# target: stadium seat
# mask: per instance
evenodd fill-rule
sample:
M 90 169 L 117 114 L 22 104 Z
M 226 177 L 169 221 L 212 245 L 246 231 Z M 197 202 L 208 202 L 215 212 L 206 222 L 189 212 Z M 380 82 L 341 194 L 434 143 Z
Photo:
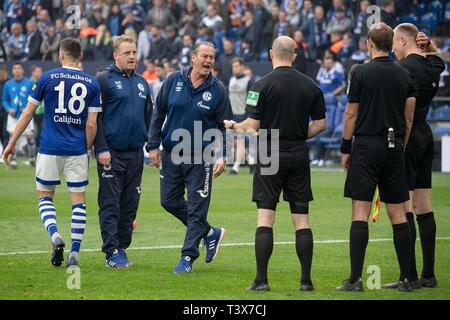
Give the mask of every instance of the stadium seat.
M 426 12 L 426 4 L 422 2 L 422 3 L 419 4 L 416 9 L 416 16 L 420 19 Z
M 417 16 L 413 14 L 411 14 L 409 15 L 404 16 L 400 19 L 400 23 L 409 23 L 417 25 L 419 20 Z
M 439 128 L 435 128 L 433 132 L 434 137 L 450 136 L 450 128 L 442 127 L 437 127 Z
M 432 120 L 433 116 L 433 112 L 432 108 L 429 108 L 429 110 L 427 114 L 426 120 L 429 121 L 427 120 Z
M 437 25 L 437 18 L 431 13 L 427 13 L 421 17 L 420 26 L 419 24 L 421 30 L 428 31 L 428 34 L 431 34 L 435 32 Z
M 432 118 L 432 120 L 437 121 L 450 121 L 450 105 L 446 105 L 438 108 L 434 110 Z
M 433 14 L 436 18 L 436 19 L 438 23 L 441 19 L 442 21 L 443 13 L 443 3 L 442 5 L 441 1 L 435 0 L 431 2 L 430 2 L 427 7 L 427 11 L 429 14 Z

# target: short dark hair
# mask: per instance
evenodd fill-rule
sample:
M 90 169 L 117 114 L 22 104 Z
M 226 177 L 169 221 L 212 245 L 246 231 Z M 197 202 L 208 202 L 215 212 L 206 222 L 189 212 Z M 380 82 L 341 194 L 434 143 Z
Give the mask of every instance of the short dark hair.
M 60 46 L 60 50 L 64 51 L 65 55 L 66 55 L 73 60 L 81 60 L 82 54 L 82 49 L 81 44 L 79 40 L 74 38 L 67 38 L 62 40 Z
M 15 62 L 12 64 L 12 68 L 17 65 L 20 65 L 23 69 L 24 67 L 23 63 L 19 62 Z
M 393 32 L 392 28 L 383 22 L 380 22 L 373 25 L 370 29 L 368 33 L 368 39 L 372 40 L 376 47 L 376 49 L 384 52 L 388 52 L 391 50 L 393 41 Z
M 38 68 L 42 68 L 40 65 L 34 64 L 32 65 L 31 65 L 30 69 L 32 73 Z
M 231 64 L 234 64 L 236 62 L 243 66 L 244 65 L 244 61 L 243 59 L 239 57 L 236 57 L 232 59 Z

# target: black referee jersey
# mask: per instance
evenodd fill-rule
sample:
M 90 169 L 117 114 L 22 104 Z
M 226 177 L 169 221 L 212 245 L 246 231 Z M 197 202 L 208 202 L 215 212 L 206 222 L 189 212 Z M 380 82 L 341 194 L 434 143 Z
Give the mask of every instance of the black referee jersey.
M 308 137 L 309 119 L 316 120 L 324 119 L 326 107 L 323 94 L 320 88 L 315 84 L 313 80 L 291 67 L 284 66 L 277 68 L 256 82 L 248 93 L 246 109 L 249 117 L 256 120 L 260 120 L 260 129 L 279 129 L 280 137 L 280 151 L 290 151 L 298 145 L 297 141 L 305 141 Z

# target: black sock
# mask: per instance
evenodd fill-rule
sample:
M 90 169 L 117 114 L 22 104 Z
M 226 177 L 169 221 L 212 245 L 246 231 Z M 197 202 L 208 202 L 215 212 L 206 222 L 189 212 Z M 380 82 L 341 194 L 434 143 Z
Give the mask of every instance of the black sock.
M 393 239 L 398 261 L 400 267 L 401 275 L 401 280 L 408 279 L 410 282 L 411 274 L 410 276 L 411 264 L 411 239 L 409 225 L 407 222 L 404 223 L 392 225 L 393 231 Z
M 296 231 L 296 252 L 301 264 L 301 284 L 311 284 L 311 279 L 310 274 L 313 255 L 313 235 L 311 229 L 301 229 Z
M 268 263 L 272 253 L 273 249 L 273 229 L 269 227 L 259 227 L 256 229 L 255 240 L 255 253 L 256 257 L 257 269 L 256 282 L 267 282 L 267 273 Z
M 433 211 L 428 213 L 422 214 L 417 216 L 417 220 L 419 227 L 419 231 L 422 249 L 423 255 L 423 263 L 422 276 L 425 278 L 435 278 L 434 269 L 435 251 L 436 229 L 436 225 Z
M 349 280 L 352 283 L 356 282 L 362 276 L 362 272 L 364 261 L 365 253 L 368 242 L 368 223 L 364 221 L 353 221 L 351 225 L 350 234 L 350 250 L 351 270 L 351 274 Z
M 415 249 L 416 235 L 416 229 L 414 219 L 414 213 L 412 212 L 408 212 L 406 213 L 411 239 L 411 260 L 410 264 L 411 266 L 410 273 L 411 281 L 416 281 L 418 278 L 416 263 Z M 404 278 L 402 275 L 401 279 Z

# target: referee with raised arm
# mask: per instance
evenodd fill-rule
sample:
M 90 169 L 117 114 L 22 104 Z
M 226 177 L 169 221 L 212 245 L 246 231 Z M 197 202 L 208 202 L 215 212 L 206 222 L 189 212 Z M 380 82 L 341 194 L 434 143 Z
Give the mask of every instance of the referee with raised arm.
M 255 237 L 255 250 L 257 269 L 256 279 L 246 290 L 270 291 L 267 275 L 268 263 L 273 250 L 273 230 L 276 208 L 281 191 L 283 191 L 283 199 L 289 203 L 296 236 L 296 251 L 301 264 L 300 290 L 305 291 L 314 290 L 310 275 L 313 253 L 313 236 L 309 223 L 309 202 L 313 200 L 310 180 L 309 149 L 305 141 L 326 129 L 325 106 L 323 93 L 314 81 L 293 68 L 292 64 L 296 57 L 293 38 L 282 36 L 274 40 L 270 54 L 273 66 L 273 71 L 255 83 L 248 95 L 246 110 L 249 117 L 242 122 L 225 121 L 225 127 L 237 131 L 265 129 L 266 133 L 260 130 L 259 141 L 260 148 L 263 139 L 270 140 L 268 154 L 272 155 L 272 161 L 279 161 L 279 169 L 274 175 L 264 172 L 268 165 L 261 163 L 261 148 L 253 181 L 253 199 L 258 209 L 258 224 Z M 273 147 L 276 131 L 278 129 L 279 137 L 278 151 Z M 279 158 L 273 159 L 278 152 Z
M 434 144 L 432 131 L 426 120 L 430 105 L 439 88 L 440 75 L 445 69 L 445 62 L 436 55 L 437 51 L 432 42 L 412 24 L 405 23 L 397 26 L 394 30 L 393 51 L 402 66 L 408 69 L 415 78 L 419 86 L 419 97 L 417 98 L 411 135 L 405 151 L 406 169 L 410 195 L 410 200 L 405 203 L 405 208 L 411 235 L 411 283 L 414 289 L 418 289 L 422 287 L 437 287 L 437 282 L 434 272 L 436 225 L 431 203 L 432 173 L 432 164 L 434 153 Z M 414 213 L 416 213 L 422 249 L 423 265 L 420 279 L 417 272 L 415 253 L 416 230 L 414 220 Z M 398 287 L 398 281 L 387 285 L 381 288 L 394 289 Z M 419 47 L 418 44 L 424 47 Z
M 411 238 L 403 204 L 409 198 L 403 151 L 410 134 L 418 88 L 414 79 L 407 69 L 400 66 L 389 58 L 388 53 L 392 48 L 393 30 L 383 22 L 373 24 L 368 33 L 368 48 L 372 59 L 369 63 L 355 67 L 351 74 L 348 96 L 348 102 L 345 112 L 343 138 L 341 149 L 343 155 L 342 164 L 347 174 L 344 196 L 352 199 L 352 222 L 350 232 L 350 252 L 351 272 L 350 277 L 336 290 L 341 291 L 363 291 L 361 279 L 366 248 L 368 243 L 368 223 L 375 189 L 378 184 L 381 202 L 384 202 L 393 228 L 393 239 L 402 276 L 398 286 L 399 291 L 412 291 L 410 280 L 410 268 Z

